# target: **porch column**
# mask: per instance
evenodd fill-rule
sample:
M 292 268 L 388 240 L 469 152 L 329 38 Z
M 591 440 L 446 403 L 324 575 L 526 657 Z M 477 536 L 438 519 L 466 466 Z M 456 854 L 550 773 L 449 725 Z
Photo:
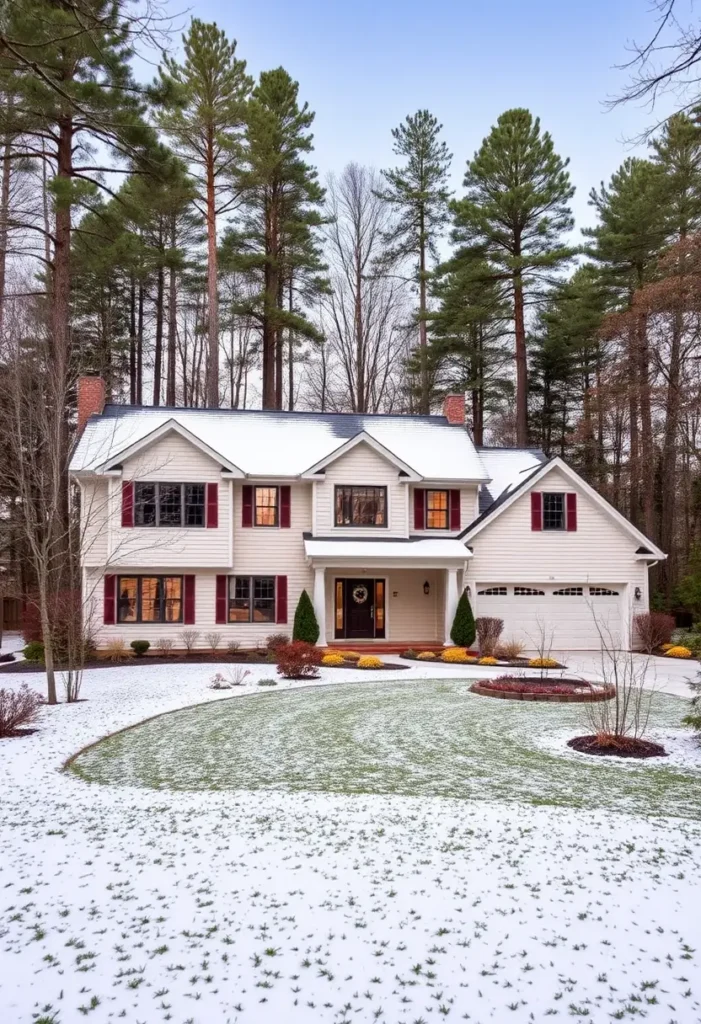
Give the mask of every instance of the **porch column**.
M 444 642 L 444 646 L 452 646 L 453 642 L 450 637 L 450 631 L 451 631 L 459 599 L 458 584 L 458 569 L 445 569 L 445 601 L 444 610 L 445 616 L 444 631 L 445 637 Z
M 326 646 L 326 630 L 325 613 L 326 609 L 325 588 L 325 568 L 315 567 L 314 585 L 313 588 L 313 604 L 316 617 L 320 632 L 317 646 Z

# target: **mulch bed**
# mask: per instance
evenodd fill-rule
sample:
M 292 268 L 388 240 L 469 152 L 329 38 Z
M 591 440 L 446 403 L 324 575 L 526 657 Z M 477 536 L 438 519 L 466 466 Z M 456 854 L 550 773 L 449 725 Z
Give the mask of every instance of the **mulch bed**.
M 269 663 L 266 651 L 261 654 L 253 651 L 232 655 L 225 651 L 212 653 L 199 651 L 189 655 L 180 653 L 165 657 L 157 656 L 130 657 L 117 662 L 102 658 L 92 658 L 86 661 L 84 669 L 94 669 L 150 665 L 217 664 L 234 664 L 261 665 Z M 0 673 L 11 673 L 45 672 L 44 663 L 29 662 L 22 660 L 0 665 Z M 64 671 L 65 667 L 57 665 L 55 671 Z
M 0 743 L 2 740 L 20 738 L 29 736 L 39 731 L 37 728 L 23 728 L 21 729 L 17 729 L 0 737 Z
M 359 667 L 355 659 L 349 659 L 344 665 L 322 665 L 322 669 L 351 669 L 356 668 L 362 672 L 370 672 L 388 670 L 404 670 L 409 668 L 409 666 L 396 663 L 385 662 L 380 666 L 376 668 L 369 668 Z
M 646 740 L 630 738 L 613 739 L 601 741 L 596 735 L 589 735 L 574 738 L 568 741 L 568 746 L 579 752 L 599 756 L 608 756 L 643 759 L 668 755 L 661 745 Z
M 591 703 L 610 699 L 615 696 L 615 688 L 611 686 L 588 689 L 581 681 L 557 680 L 550 681 L 546 678 L 536 677 L 521 677 L 510 679 L 481 680 L 471 685 L 470 690 L 478 695 L 508 700 L 562 703 Z

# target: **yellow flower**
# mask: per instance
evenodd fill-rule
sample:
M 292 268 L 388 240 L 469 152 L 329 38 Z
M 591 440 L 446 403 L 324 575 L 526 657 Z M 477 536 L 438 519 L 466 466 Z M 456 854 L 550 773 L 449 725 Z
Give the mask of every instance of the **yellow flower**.
M 669 657 L 681 659 L 688 659 L 692 657 L 692 653 L 690 649 L 680 645 L 670 647 L 666 652 L 666 656 Z
M 417 656 L 418 660 L 425 660 L 423 661 L 435 660 L 436 656 L 435 652 L 429 651 L 422 651 Z
M 357 668 L 368 669 L 377 669 L 383 667 L 383 663 L 380 658 L 372 655 L 365 655 L 360 657 L 357 663 Z
M 660 646 L 662 647 L 660 648 L 664 653 L 668 653 L 675 645 L 672 643 L 666 643 Z
M 443 651 L 441 655 L 441 660 L 444 662 L 454 664 L 464 664 L 468 663 L 468 657 L 464 648 L 452 647 Z
M 529 660 L 529 667 L 538 668 L 555 668 L 559 667 L 559 663 L 555 659 L 547 657 L 540 658 L 536 657 Z
M 479 659 L 478 664 L 483 665 L 498 665 L 498 661 L 495 657 L 486 656 L 488 657 L 483 657 Z
M 324 655 L 322 659 L 322 665 L 338 667 L 344 665 L 345 661 L 343 657 L 340 653 L 335 652 Z

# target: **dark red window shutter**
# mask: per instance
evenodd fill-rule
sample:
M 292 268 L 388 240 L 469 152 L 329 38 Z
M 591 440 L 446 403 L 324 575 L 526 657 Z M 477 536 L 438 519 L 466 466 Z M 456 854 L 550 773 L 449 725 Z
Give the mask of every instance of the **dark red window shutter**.
M 542 493 L 538 492 L 531 492 L 531 529 L 534 531 L 542 531 Z
M 226 624 L 228 619 L 227 610 L 227 589 L 228 577 L 225 575 L 216 575 L 216 587 L 215 618 L 216 624 Z
M 276 576 L 276 624 L 286 624 L 288 620 L 288 595 L 287 576 Z
M 218 483 L 207 483 L 206 488 L 206 524 L 207 528 L 218 528 Z
M 424 530 L 425 525 L 424 497 L 425 493 L 424 489 L 415 488 L 414 493 L 414 530 Z
M 117 577 L 113 574 L 104 575 L 104 589 L 103 620 L 104 624 L 114 624 L 116 621 L 116 595 Z
M 577 494 L 572 492 L 566 494 L 566 528 L 568 532 L 575 532 L 577 529 Z
M 280 487 L 279 493 L 280 497 L 280 513 L 279 522 L 281 528 L 290 528 L 291 524 L 291 490 L 290 486 L 286 485 Z
M 450 490 L 450 527 L 451 531 L 455 531 L 460 530 L 461 524 L 460 490 Z
M 253 527 L 253 487 L 249 485 L 244 485 L 242 489 L 242 527 Z
M 122 498 L 121 521 L 122 527 L 134 527 L 134 483 L 131 481 L 122 481 Z
M 195 575 L 185 575 L 183 578 L 184 593 L 183 616 L 183 621 L 184 625 L 195 625 Z

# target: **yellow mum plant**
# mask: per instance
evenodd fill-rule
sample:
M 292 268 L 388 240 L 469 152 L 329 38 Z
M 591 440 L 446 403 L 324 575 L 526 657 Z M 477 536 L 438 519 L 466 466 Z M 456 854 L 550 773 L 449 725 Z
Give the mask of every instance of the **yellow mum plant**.
M 429 651 L 424 651 L 417 654 L 417 659 L 425 661 L 435 660 L 436 656 L 435 652 Z
M 345 660 L 341 653 L 334 652 L 324 655 L 322 659 L 322 665 L 326 666 L 339 667 L 345 665 Z
M 452 647 L 443 651 L 441 655 L 441 660 L 444 662 L 454 664 L 463 664 L 468 663 L 468 657 L 464 648 Z
M 673 646 L 666 651 L 666 656 L 669 657 L 681 659 L 690 659 L 692 655 L 691 649 L 680 645 L 676 646 Z
M 488 666 L 498 665 L 498 661 L 495 657 L 487 656 L 479 659 L 478 664 L 483 665 L 490 665 Z
M 555 668 L 559 667 L 559 663 L 555 659 L 548 657 L 542 657 L 544 658 L 537 657 L 529 660 L 529 667 L 538 668 Z
M 372 655 L 365 655 L 360 657 L 357 663 L 358 668 L 367 669 L 376 669 L 384 667 L 381 659 Z
M 672 643 L 664 643 L 666 644 L 662 644 L 660 649 L 665 653 L 669 652 L 675 645 Z

